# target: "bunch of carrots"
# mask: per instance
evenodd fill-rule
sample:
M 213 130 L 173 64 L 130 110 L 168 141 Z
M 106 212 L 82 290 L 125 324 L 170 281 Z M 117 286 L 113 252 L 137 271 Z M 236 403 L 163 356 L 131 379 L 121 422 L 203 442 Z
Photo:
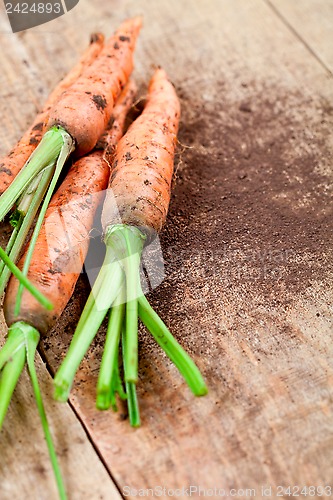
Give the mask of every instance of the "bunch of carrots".
M 135 427 L 141 425 L 136 390 L 138 378 L 138 323 L 140 319 L 182 374 L 194 394 L 200 396 L 207 393 L 207 388 L 197 367 L 177 342 L 147 300 L 140 285 L 141 255 L 144 247 L 158 235 L 166 219 L 169 204 L 177 134 L 180 115 L 180 104 L 174 88 L 163 69 L 156 70 L 150 82 L 144 109 L 124 133 L 126 117 L 134 101 L 136 90 L 134 82 L 130 78 L 133 68 L 133 55 L 137 37 L 141 27 L 141 17 L 125 21 L 106 43 L 102 35 L 94 35 L 88 48 L 79 62 L 53 92 L 30 128 L 8 156 L 0 161 L 0 220 L 9 215 L 13 230 L 6 249 L 0 249 L 0 291 L 4 296 L 4 314 L 9 329 L 5 345 L 0 352 L 0 429 L 3 422 L 11 397 L 23 368 L 27 363 L 61 499 L 67 497 L 48 426 L 34 365 L 34 358 L 40 336 L 47 333 L 62 313 L 72 294 L 86 257 L 95 213 L 106 191 L 102 214 L 103 238 L 106 247 L 105 258 L 79 321 L 67 354 L 55 377 L 55 399 L 62 401 L 67 400 L 77 370 L 103 320 L 108 317 L 108 325 L 98 381 L 96 403 L 98 410 L 117 409 L 116 396 L 127 400 L 130 424 Z M 60 187 L 56 189 L 61 172 L 68 171 Z M 27 236 L 35 221 L 35 225 L 28 243 Z M 68 168 L 69 156 L 73 164 Z

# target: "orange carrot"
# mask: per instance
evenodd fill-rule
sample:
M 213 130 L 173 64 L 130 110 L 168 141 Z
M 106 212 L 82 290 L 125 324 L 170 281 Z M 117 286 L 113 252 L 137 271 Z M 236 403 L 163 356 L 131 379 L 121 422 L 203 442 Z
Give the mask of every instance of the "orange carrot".
M 164 224 L 169 206 L 174 160 L 174 153 L 180 113 L 180 104 L 173 86 L 168 80 L 164 71 L 160 69 L 155 72 L 150 84 L 148 99 L 144 111 L 133 123 L 123 138 L 119 141 L 114 158 L 114 166 L 109 183 L 110 189 L 107 193 L 102 215 L 102 223 L 106 231 L 108 226 L 119 221 L 119 214 L 122 223 L 140 227 L 149 232 L 159 232 Z M 114 199 L 118 203 L 115 207 Z M 110 205 L 108 202 L 110 196 Z
M 24 291 L 22 308 L 19 317 L 20 321 L 15 321 L 14 303 L 18 291 L 18 282 L 12 277 L 7 290 L 4 307 L 6 319 L 9 327 L 5 345 L 0 352 L 0 430 L 6 414 L 11 397 L 23 368 L 26 362 L 28 368 L 49 454 L 58 488 L 60 498 L 67 498 L 43 404 L 34 362 L 36 350 L 41 333 L 45 333 L 61 313 L 72 293 L 87 251 L 89 235 L 89 227 L 92 223 L 94 211 L 101 196 L 101 190 L 106 187 L 109 174 L 109 166 L 103 157 L 103 151 L 95 151 L 89 156 L 78 161 L 72 168 L 59 190 L 54 196 L 40 233 L 36 250 L 33 254 L 33 261 L 29 274 L 35 273 L 33 279 L 51 298 L 55 305 L 52 314 L 45 314 L 45 309 L 36 305 L 36 301 L 30 301 Z M 114 110 L 114 122 L 105 141 L 111 148 L 121 135 L 126 113 L 133 100 L 133 84 L 130 83 L 121 96 Z M 63 221 L 68 222 L 62 228 Z
M 89 155 L 81 158 L 71 167 L 64 181 L 51 200 L 37 242 L 28 273 L 29 278 L 42 293 L 52 301 L 55 307 L 51 311 L 41 308 L 40 304 L 28 293 L 24 290 L 19 314 L 15 315 L 14 307 L 19 285 L 18 280 L 12 276 L 7 287 L 4 304 L 4 313 L 8 326 L 18 321 L 23 321 L 33 326 L 41 333 L 46 333 L 58 318 L 64 309 L 72 294 L 83 265 L 87 253 L 89 242 L 89 234 L 93 221 L 94 214 L 107 186 L 110 173 L 109 163 L 105 160 L 103 150 L 95 150 Z M 113 111 L 110 129 L 104 134 L 104 142 L 110 152 L 115 146 L 123 132 L 126 115 L 133 103 L 136 87 L 133 81 L 129 81 L 119 98 Z M 24 253 L 17 266 L 22 269 L 26 254 Z
M 102 220 L 106 250 L 105 259 L 76 329 L 67 355 L 55 377 L 55 398 L 62 401 L 67 399 L 76 371 L 105 316 L 109 313 L 109 321 L 105 345 L 97 387 L 97 397 L 96 404 L 99 409 L 116 408 L 115 394 L 124 397 L 118 364 L 118 348 L 121 338 L 125 382 L 130 422 L 132 426 L 140 426 L 140 418 L 135 386 L 138 380 L 138 317 L 142 320 L 159 344 L 181 372 L 194 394 L 200 396 L 207 393 L 207 388 L 197 367 L 173 337 L 166 326 L 149 304 L 142 291 L 140 281 L 140 261 L 144 244 L 161 230 L 168 210 L 176 141 L 180 111 L 180 104 L 174 88 L 163 70 L 158 69 L 152 78 L 145 107 L 141 115 L 134 121 L 118 144 L 115 153 L 109 186 L 103 208 Z
M 61 98 L 51 110 L 47 126 L 49 128 L 55 125 L 63 127 L 76 142 L 75 154 L 80 156 L 92 150 L 108 124 L 114 104 L 130 75 L 133 69 L 133 54 L 137 36 L 141 27 L 141 18 L 137 17 L 125 21 L 107 43 L 97 59 L 89 66 L 69 89 L 65 91 Z
M 43 130 L 48 119 L 50 109 L 60 97 L 63 92 L 74 83 L 83 71 L 84 67 L 89 66 L 98 55 L 102 49 L 104 41 L 104 35 L 97 33 L 91 36 L 90 44 L 81 57 L 79 61 L 59 83 L 49 96 L 41 112 L 37 115 L 32 124 L 8 155 L 0 160 L 0 195 L 4 192 L 24 165 L 41 140 Z
M 65 161 L 72 152 L 77 156 L 81 156 L 91 151 L 108 124 L 113 108 L 133 69 L 133 55 L 136 39 L 141 27 L 141 18 L 137 17 L 125 21 L 111 38 L 91 65 L 85 67 L 78 79 L 66 90 L 51 108 L 45 128 L 45 133 L 37 147 L 8 189 L 2 194 L 0 202 L 0 221 L 9 212 L 15 203 L 19 205 L 13 219 L 14 230 L 7 248 L 7 254 L 14 263 L 20 251 L 27 231 L 32 224 L 36 211 L 42 202 L 42 206 L 31 239 L 29 254 L 22 273 L 26 274 L 29 262 L 46 210 Z M 3 290 L 9 277 L 6 267 L 0 275 L 0 294 Z

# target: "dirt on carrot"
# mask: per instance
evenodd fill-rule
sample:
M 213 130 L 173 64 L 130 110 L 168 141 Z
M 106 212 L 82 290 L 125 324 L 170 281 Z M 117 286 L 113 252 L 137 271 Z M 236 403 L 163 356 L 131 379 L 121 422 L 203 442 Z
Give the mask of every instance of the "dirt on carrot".
M 57 125 L 63 127 L 76 141 L 75 155 L 80 156 L 85 154 L 92 150 L 108 124 L 115 103 L 126 83 L 133 69 L 133 54 L 137 38 L 142 22 L 140 16 L 125 21 L 116 32 L 106 43 L 98 58 L 88 67 L 84 70 L 81 76 L 76 81 L 62 96 L 50 112 L 47 128 Z
M 0 195 L 4 192 L 11 183 L 27 161 L 39 143 L 42 137 L 44 128 L 49 116 L 49 112 L 52 107 L 66 89 L 71 86 L 80 75 L 85 67 L 90 65 L 99 54 L 102 49 L 104 41 L 104 35 L 97 33 L 91 36 L 90 44 L 83 54 L 78 62 L 60 82 L 51 93 L 43 107 L 43 110 L 37 115 L 32 124 L 8 155 L 0 159 Z

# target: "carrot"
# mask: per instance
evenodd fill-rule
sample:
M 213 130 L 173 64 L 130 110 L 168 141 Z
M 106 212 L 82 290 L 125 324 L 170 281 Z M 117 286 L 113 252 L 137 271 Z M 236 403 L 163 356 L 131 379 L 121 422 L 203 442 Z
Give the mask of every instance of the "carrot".
M 169 206 L 176 140 L 180 111 L 180 104 L 174 88 L 163 70 L 159 69 L 155 73 L 150 83 L 147 102 L 141 116 L 135 120 L 117 146 L 109 186 L 103 208 L 102 219 L 106 249 L 105 259 L 76 329 L 67 355 L 55 377 L 55 397 L 59 400 L 66 400 L 77 369 L 105 316 L 109 313 L 109 323 L 97 389 L 97 405 L 99 409 L 116 408 L 115 396 L 117 392 L 123 398 L 123 391 L 119 373 L 117 349 L 122 338 L 122 346 L 125 384 L 128 402 L 130 422 L 132 426 L 141 425 L 135 387 L 137 382 L 138 350 L 138 320 L 139 316 L 163 349 L 180 370 L 194 394 L 199 396 L 206 394 L 207 389 L 198 368 L 172 336 L 166 326 L 151 307 L 142 292 L 139 274 L 141 254 L 144 244 L 153 239 L 163 226 Z
M 30 244 L 32 252 L 49 202 L 62 169 L 69 154 L 74 151 L 77 156 L 85 154 L 93 149 L 108 123 L 115 103 L 128 79 L 133 68 L 133 53 L 137 36 L 141 27 L 141 18 L 137 17 L 124 22 L 108 41 L 99 55 L 89 66 L 84 67 L 82 73 L 70 87 L 66 89 L 49 111 L 49 116 L 46 126 L 47 131 L 36 149 L 16 178 L 0 198 L 0 221 L 5 216 L 19 197 L 23 197 L 13 218 L 13 224 L 19 227 L 10 242 L 8 253 L 14 262 L 17 258 L 28 230 L 44 195 L 45 197 Z M 9 277 L 8 269 L 5 269 L 0 276 L 0 294 L 4 289 Z
M 0 221 L 4 216 L 9 208 L 24 191 L 34 177 L 53 160 L 57 159 L 64 142 L 64 135 L 70 143 L 74 141 L 77 156 L 85 154 L 92 150 L 108 123 L 116 100 L 119 96 L 133 69 L 133 53 L 137 36 L 141 27 L 141 18 L 137 17 L 124 22 L 108 41 L 99 55 L 90 65 L 85 66 L 81 74 L 62 94 L 50 108 L 47 122 L 44 128 L 52 132 L 45 141 L 45 135 L 36 150 L 17 177 L 17 188 L 9 187 L 0 199 L 3 205 L 0 210 Z M 72 146 L 65 151 L 68 155 Z
M 43 130 L 47 121 L 50 109 L 55 103 L 66 89 L 71 86 L 80 75 L 85 67 L 91 64 L 94 59 L 98 56 L 103 46 L 104 40 L 104 36 L 99 33 L 91 35 L 90 44 L 77 63 L 64 78 L 59 83 L 49 96 L 41 112 L 35 118 L 32 124 L 8 155 L 0 160 L 0 195 L 5 191 L 29 158 L 37 146 L 41 139 Z
M 87 253 L 89 242 L 89 235 L 96 209 L 100 202 L 106 188 L 110 174 L 110 168 L 108 163 L 104 158 L 104 150 L 95 150 L 87 156 L 80 158 L 70 169 L 64 181 L 50 202 L 29 267 L 28 277 L 32 284 L 47 298 L 52 301 L 54 306 L 52 311 L 42 310 L 38 302 L 24 290 L 19 314 L 15 314 L 15 303 L 19 288 L 19 281 L 11 276 L 6 292 L 4 303 L 4 314 L 8 326 L 18 321 L 24 321 L 32 325 L 41 333 L 46 333 L 60 316 L 71 296 L 80 273 Z M 134 82 L 130 81 L 125 87 L 114 109 L 111 127 L 103 137 L 109 151 L 115 147 L 123 132 L 126 115 L 133 102 L 133 98 L 136 90 Z M 22 269 L 28 253 L 28 247 L 18 263 L 18 268 Z
M 6 344 L 0 352 L 1 383 L 0 388 L 0 429 L 2 424 L 13 392 L 26 359 L 33 386 L 61 498 L 66 497 L 46 419 L 34 366 L 34 356 L 39 340 L 40 334 L 45 334 L 59 317 L 70 298 L 82 267 L 89 246 L 89 235 L 95 211 L 107 186 L 110 170 L 109 164 L 104 158 L 104 150 L 95 150 L 89 156 L 81 158 L 71 167 L 67 176 L 53 197 L 46 214 L 32 258 L 28 274 L 31 283 L 52 300 L 54 307 L 52 311 L 42 308 L 35 299 L 24 290 L 22 296 L 22 303 L 18 315 L 15 311 L 15 299 L 19 292 L 19 281 L 12 275 L 7 288 L 4 303 L 4 314 L 9 330 Z M 126 114 L 133 101 L 136 86 L 130 81 L 123 91 L 114 109 L 112 125 L 104 139 L 110 151 L 122 135 Z M 19 262 L 19 268 L 23 269 L 29 248 Z

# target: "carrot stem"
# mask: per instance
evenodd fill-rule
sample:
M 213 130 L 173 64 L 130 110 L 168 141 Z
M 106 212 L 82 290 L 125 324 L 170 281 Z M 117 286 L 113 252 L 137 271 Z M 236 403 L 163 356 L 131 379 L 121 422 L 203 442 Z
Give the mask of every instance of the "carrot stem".
M 0 369 L 1 373 L 0 392 L 0 429 L 8 408 L 11 397 L 20 375 L 24 367 L 26 359 L 26 339 L 31 336 L 37 346 L 39 339 L 39 332 L 31 326 L 23 322 L 16 322 L 9 328 L 6 342 L 0 352 Z
M 17 176 L 0 198 L 0 221 L 4 218 L 14 204 L 19 203 L 17 208 L 12 217 L 12 222 L 14 226 L 13 235 L 10 239 L 10 243 L 7 247 L 6 251 L 9 261 L 16 262 L 40 204 L 49 185 L 51 186 L 44 202 L 41 214 L 38 219 L 37 228 L 32 240 L 32 250 L 46 209 L 62 168 L 67 158 L 74 148 L 74 142 L 68 133 L 61 127 L 52 127 L 44 136 L 38 146 Z M 0 294 L 3 293 L 10 276 L 9 270 L 2 266 L 0 277 Z M 20 287 L 16 304 L 20 303 L 23 287 L 22 276 L 27 274 L 27 270 L 30 259 L 22 274 L 18 276 Z M 18 304 L 16 311 L 20 310 Z
M 136 384 L 132 382 L 125 382 L 126 390 L 128 405 L 128 412 L 130 424 L 133 427 L 140 427 L 141 423 L 139 408 L 137 395 L 136 388 Z
M 118 354 L 119 344 L 124 316 L 125 310 L 125 293 L 120 294 L 121 299 L 119 304 L 113 306 L 110 313 L 105 343 L 98 380 L 97 386 L 96 407 L 101 410 L 108 410 L 111 405 L 116 412 L 115 394 L 117 391 L 121 398 L 122 397 L 126 397 L 121 384 L 119 375 Z
M 57 159 L 63 146 L 63 132 L 67 133 L 60 127 L 52 127 L 49 131 L 45 133 L 40 143 L 32 154 L 29 159 L 14 180 L 6 190 L 0 197 L 0 220 L 2 220 L 29 185 L 33 178 Z
M 48 449 L 50 459 L 56 482 L 58 489 L 60 500 L 66 500 L 67 497 L 60 469 L 58 462 L 54 445 L 48 423 L 42 398 L 37 376 L 34 360 L 35 354 L 39 339 L 36 335 L 32 335 L 30 333 L 24 333 L 26 344 L 26 355 L 28 368 L 37 406 Z
M 34 362 L 35 355 L 40 336 L 38 331 L 29 324 L 20 321 L 13 324 L 9 329 L 6 342 L 0 352 L 0 369 L 1 373 L 0 384 L 0 430 L 1 428 L 13 393 L 26 361 L 27 364 L 36 402 L 44 433 L 52 466 L 58 489 L 60 500 L 66 500 L 66 495 L 63 482 L 54 447 L 42 399 Z
M 128 368 L 127 365 L 126 356 L 123 354 L 123 359 L 125 375 L 125 384 L 127 397 L 128 407 L 128 412 L 130 424 L 133 427 L 138 427 L 141 425 L 139 408 L 136 390 L 136 383 L 132 382 L 126 380 L 126 372 Z M 123 328 L 122 341 L 122 351 L 126 353 L 126 341 L 127 343 L 126 334 L 126 330 L 127 329 Z
M 22 338 L 16 336 L 14 331 L 10 329 L 7 340 L 4 347 L 0 350 L 0 368 L 1 372 L 0 387 L 0 429 L 2 428 L 3 422 L 7 412 L 13 392 L 24 367 L 25 361 L 25 357 L 24 342 Z
M 110 252 L 107 251 L 105 259 L 101 271 L 91 292 L 75 332 L 67 354 L 58 371 L 54 380 L 55 389 L 54 398 L 60 401 L 67 401 L 70 389 L 74 379 L 77 370 L 81 362 L 96 334 L 109 309 L 119 293 L 123 280 L 123 274 L 121 269 L 117 262 L 110 261 Z
M 17 223 L 12 232 L 9 240 L 5 249 L 5 252 L 8 257 L 11 258 L 10 255 L 14 246 L 16 237 L 19 230 L 22 225 L 23 217 L 20 217 L 20 219 Z M 0 264 L 0 277 L 6 267 L 3 261 Z M 2 295 L 3 291 L 2 292 L 1 290 L 0 295 Z
M 56 162 L 55 169 L 44 200 L 30 242 L 29 247 L 23 267 L 22 273 L 26 276 L 28 271 L 32 256 L 40 230 L 45 216 L 46 211 L 50 202 L 51 198 L 64 165 L 69 155 L 73 150 L 74 146 L 74 142 L 67 132 L 60 130 L 60 132 L 63 138 L 63 147 L 62 147 Z M 22 283 L 20 283 L 18 290 L 15 307 L 15 315 L 19 314 L 20 307 L 23 289 Z
M 140 318 L 147 328 L 151 333 L 156 341 L 175 365 L 183 376 L 193 393 L 197 396 L 202 396 L 208 393 L 207 387 L 198 368 L 193 361 L 187 354 L 173 336 L 159 316 L 153 309 L 144 295 L 143 294 L 138 298 L 139 306 L 139 314 Z
M 96 405 L 98 409 L 116 408 L 115 395 L 117 391 L 120 397 L 122 389 L 119 375 L 117 354 L 119 347 L 119 337 L 122 328 L 122 353 L 125 384 L 130 424 L 134 427 L 140 426 L 140 416 L 136 391 L 138 342 L 138 316 L 141 319 L 156 341 L 179 370 L 192 391 L 197 396 L 207 395 L 207 387 L 198 368 L 176 340 L 151 306 L 142 291 L 140 281 L 140 262 L 145 236 L 138 228 L 121 224 L 114 224 L 105 233 L 106 256 L 80 319 L 67 355 L 55 377 L 55 398 L 61 400 L 66 400 L 76 371 L 107 312 L 111 308 L 105 345 L 97 387 Z M 125 290 L 127 296 L 123 296 Z
M 14 228 L 6 248 L 6 253 L 12 262 L 16 262 L 20 254 L 22 248 L 39 207 L 40 203 L 44 196 L 51 176 L 53 171 L 49 168 L 44 170 L 41 176 L 39 185 L 30 201 L 30 205 L 25 212 L 22 199 L 11 218 L 11 223 L 14 218 L 15 222 Z M 4 265 L 0 268 L 0 296 L 3 294 L 11 274 L 10 269 Z M 40 174 L 36 177 L 39 178 Z
M 124 352 L 124 357 L 126 361 L 125 381 L 136 383 L 138 378 L 138 306 L 137 297 L 139 286 L 139 269 L 144 239 L 141 232 L 135 227 L 129 227 L 122 226 L 120 230 L 123 237 L 126 250 L 126 256 L 122 261 L 126 277 L 126 320 L 125 324 L 126 334 L 126 340 Z

